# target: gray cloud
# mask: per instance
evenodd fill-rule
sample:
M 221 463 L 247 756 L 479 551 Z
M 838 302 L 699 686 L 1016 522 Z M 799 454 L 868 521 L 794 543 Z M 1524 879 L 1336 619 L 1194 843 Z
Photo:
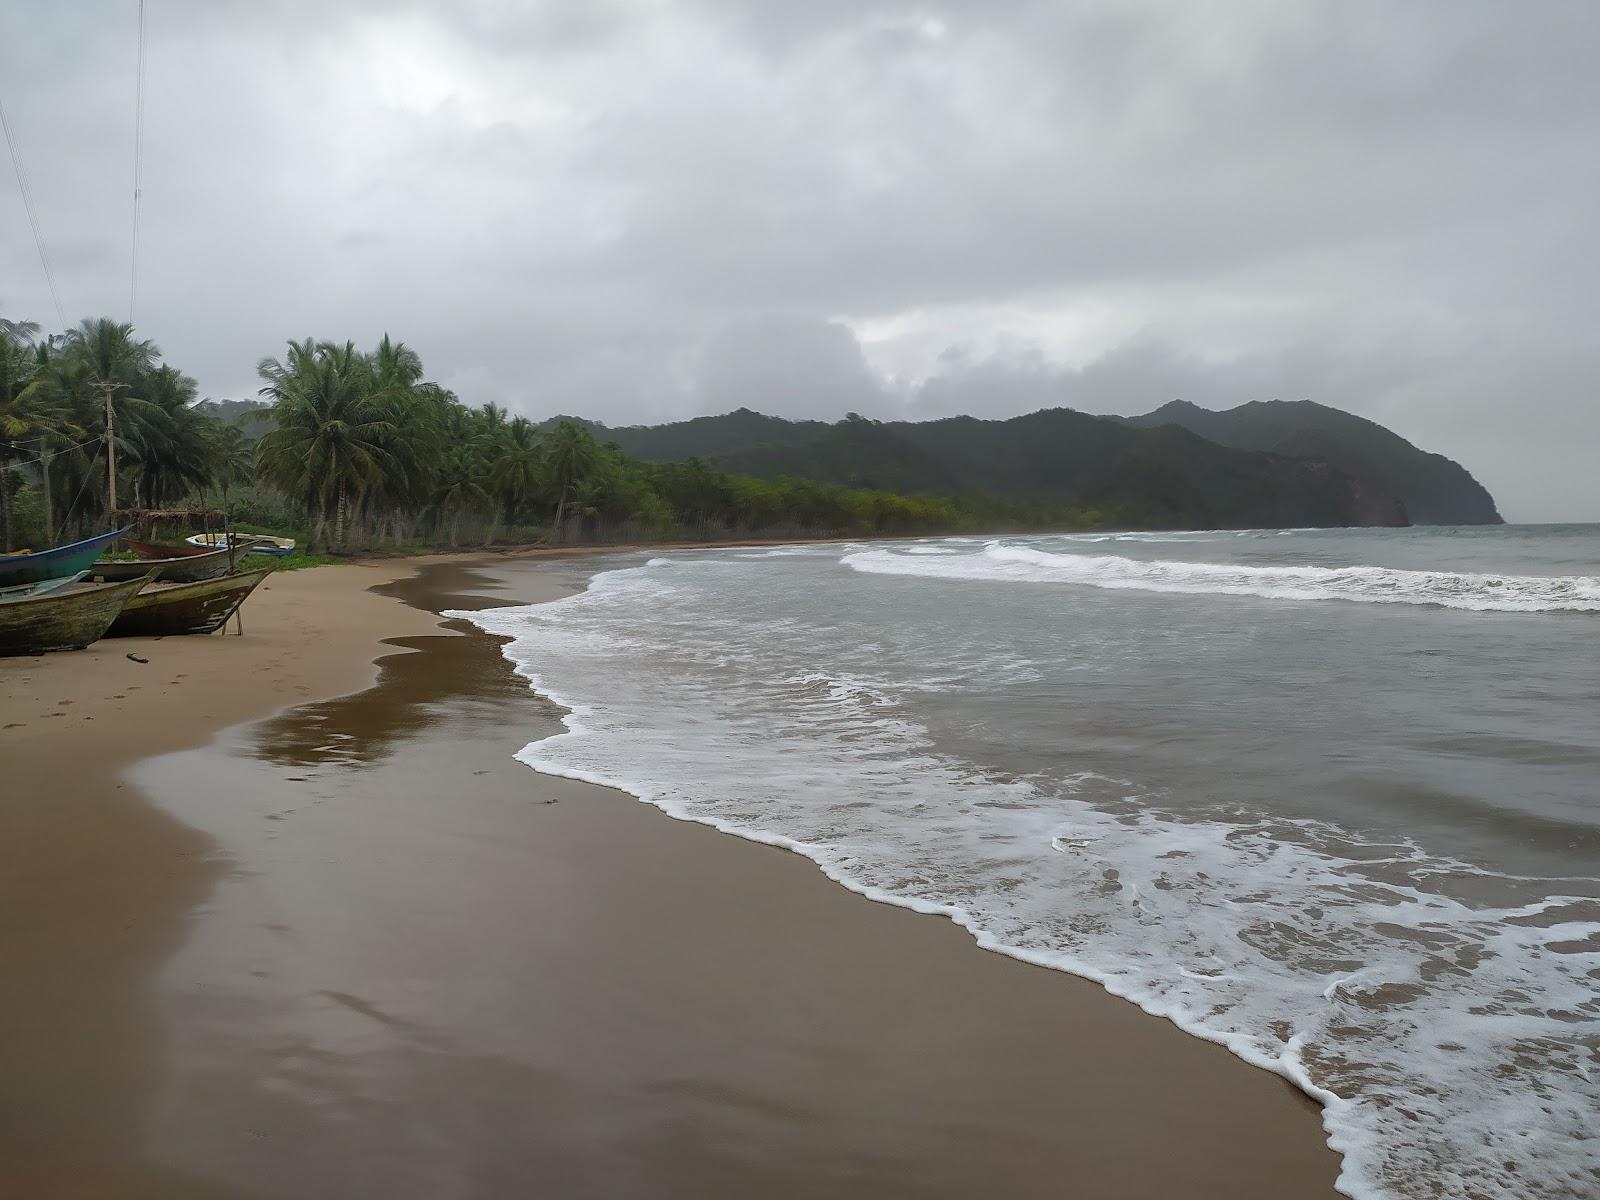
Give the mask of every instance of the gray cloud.
M 682 0 L 666 3 L 165 0 L 151 6 L 139 326 L 215 395 L 250 395 L 256 358 L 306 333 L 371 340 L 386 329 L 419 347 L 432 374 L 472 402 L 494 400 L 535 415 L 576 410 L 613 422 L 671 418 L 746 403 L 791 415 L 1008 413 L 1050 403 L 1129 413 L 1181 396 L 1215 406 L 1274 396 L 1316 399 L 1359 411 L 1469 463 L 1516 519 L 1600 516 L 1600 476 L 1585 461 L 1600 440 L 1600 344 L 1591 331 L 1600 256 L 1599 74 L 1600 14 L 1591 4 L 1398 6 L 1373 0 L 1229 3 L 894 0 Z M 134 26 L 126 4 L 10 5 L 0 15 L 0 95 L 21 139 L 68 314 L 126 313 Z M 13 188 L 0 185 L 0 292 L 7 314 L 51 318 L 48 297 Z

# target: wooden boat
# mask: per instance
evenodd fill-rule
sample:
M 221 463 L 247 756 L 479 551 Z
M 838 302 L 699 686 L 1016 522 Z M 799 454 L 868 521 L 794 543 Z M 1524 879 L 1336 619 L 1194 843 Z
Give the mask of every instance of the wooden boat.
M 154 585 L 146 588 L 130 600 L 110 626 L 107 636 L 165 636 L 215 632 L 223 626 L 255 588 L 272 572 L 268 569 L 191 583 Z
M 164 563 L 141 559 L 124 561 L 112 560 L 97 560 L 92 564 L 90 573 L 96 578 L 108 582 L 119 582 L 149 576 L 152 581 L 163 577 L 163 569 Z
M 129 548 L 143 557 L 154 559 L 200 556 L 214 552 L 214 547 L 192 545 L 187 542 L 171 543 L 153 543 L 131 538 L 126 542 Z
M 80 649 L 99 640 L 147 581 L 137 579 L 108 585 L 79 584 L 46 591 L 42 594 L 0 603 L 0 656 L 35 654 L 58 650 Z
M 89 575 L 89 571 L 81 571 L 72 575 L 54 578 L 34 583 L 8 586 L 0 589 L 0 603 L 24 599 L 44 594 L 81 581 Z
M 111 542 L 129 532 L 130 526 L 115 531 L 45 551 L 27 552 L 0 556 L 0 587 L 19 585 L 72 575 L 80 571 L 87 570 Z
M 139 560 L 122 561 L 100 560 L 93 563 L 92 572 L 96 577 L 108 580 L 119 580 L 139 577 L 140 571 L 157 570 L 163 582 L 194 582 L 218 577 L 227 573 L 237 552 L 230 553 L 229 549 L 203 550 L 185 546 L 185 554 L 165 555 L 151 555 L 146 551 L 167 549 L 158 545 L 130 540 L 129 547 L 142 556 Z
M 293 539 L 264 535 L 242 534 L 211 534 L 194 535 L 186 539 L 190 545 L 201 548 L 227 547 L 230 537 L 235 547 L 253 553 L 274 556 L 286 556 L 293 553 L 296 544 Z

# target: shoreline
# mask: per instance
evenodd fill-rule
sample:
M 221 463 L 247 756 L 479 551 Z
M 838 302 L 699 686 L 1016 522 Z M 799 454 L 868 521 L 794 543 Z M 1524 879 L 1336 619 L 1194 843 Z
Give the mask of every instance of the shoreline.
M 672 1067 L 697 1077 L 699 1091 L 640 1101 L 639 1095 L 655 1096 L 638 1079 L 630 1103 L 643 1104 L 657 1118 L 686 1121 L 700 1129 L 735 1119 L 722 1109 L 736 1109 L 738 1123 L 764 1112 L 767 1159 L 735 1164 L 743 1173 L 729 1174 L 730 1162 L 722 1150 L 683 1151 L 652 1159 L 637 1139 L 626 1143 L 656 1170 L 627 1180 L 606 1176 L 599 1160 L 576 1161 L 567 1142 L 543 1146 L 541 1165 L 564 1160 L 574 1195 L 603 1178 L 620 1185 L 593 1194 L 679 1194 L 670 1188 L 652 1190 L 648 1181 L 675 1180 L 716 1194 L 738 1194 L 735 1181 L 756 1182 L 790 1195 L 788 1188 L 824 1181 L 791 1173 L 820 1154 L 829 1143 L 796 1142 L 796 1126 L 831 1124 L 833 1139 L 852 1139 L 849 1127 L 834 1127 L 844 1114 L 851 1114 L 849 1058 L 882 1053 L 877 1043 L 900 1040 L 892 1065 L 869 1083 L 856 1084 L 894 1092 L 897 1084 L 917 1083 L 894 1096 L 895 1106 L 910 1109 L 931 1104 L 948 1124 L 952 1106 L 963 1114 L 956 1127 L 969 1130 L 957 1140 L 976 1163 L 946 1163 L 943 1178 L 906 1164 L 924 1164 L 942 1153 L 909 1119 L 877 1130 L 903 1157 L 861 1166 L 858 1174 L 826 1177 L 827 1186 L 848 1190 L 872 1183 L 862 1194 L 958 1194 L 954 1181 L 1005 1183 L 1015 1194 L 1048 1194 L 1059 1170 L 1074 1170 L 1080 1179 L 1098 1176 L 1110 1191 L 1095 1194 L 1161 1195 L 1181 1183 L 1185 1195 L 1331 1196 L 1338 1158 L 1323 1143 L 1314 1105 L 1290 1085 L 1114 996 L 1096 983 L 980 950 L 969 933 L 950 921 L 920 921 L 910 910 L 864 901 L 828 879 L 811 860 L 787 851 L 779 861 L 741 835 L 737 842 L 653 808 L 626 793 L 538 774 L 506 757 L 496 764 L 474 758 L 470 773 L 450 785 L 475 789 L 461 798 L 463 826 L 479 821 L 490 840 L 526 836 L 525 859 L 501 864 L 507 872 L 543 863 L 560 887 L 543 879 L 527 885 L 546 900 L 556 896 L 609 936 L 579 947 L 547 931 L 533 933 L 520 922 L 501 929 L 486 910 L 452 935 L 482 938 L 500 960 L 520 953 L 526 938 L 544 948 L 518 969 L 536 973 L 521 980 L 520 990 L 500 981 L 479 981 L 506 1008 L 494 1019 L 444 1021 L 453 1038 L 479 1038 L 487 1028 L 518 1044 L 518 1053 L 501 1053 L 500 1061 L 561 1065 L 568 1089 L 591 1089 L 593 1076 L 628 1077 L 639 1068 L 613 1061 L 616 1052 L 590 1049 L 599 1058 L 565 1061 L 573 1052 L 551 1041 L 556 1031 L 583 1043 L 586 1023 L 601 1026 L 614 1040 L 638 1036 L 633 1010 L 604 1017 L 618 1001 L 613 992 L 640 986 L 656 998 L 695 996 L 696 1003 L 724 1007 L 723 1016 L 744 1031 L 740 1054 L 733 1054 L 691 1011 L 652 1018 L 667 1024 L 651 1031 L 699 1048 Z M 129 1018 L 111 1042 L 142 1042 L 125 1064 L 120 1089 L 104 1106 L 99 1122 L 64 1103 L 37 1112 L 31 1131 L 15 1137 L 15 1123 L 5 1122 L 12 1135 L 0 1139 L 6 1159 L 31 1164 L 32 1179 L 56 1186 L 57 1194 L 76 1194 L 69 1185 L 116 1177 L 139 1188 L 125 1188 L 115 1194 L 237 1194 L 216 1181 L 259 1180 L 266 1163 L 253 1163 L 251 1143 L 238 1139 L 239 1100 L 217 1109 L 223 1123 L 204 1145 L 186 1144 L 193 1111 L 181 1122 L 184 1101 L 172 1101 L 173 1059 L 178 1081 L 196 1095 L 235 1095 L 241 1079 L 249 1083 L 260 1064 L 238 1073 L 258 1048 L 232 1043 L 200 1053 L 182 1040 L 222 1025 L 209 1010 L 220 992 L 234 989 L 233 1000 L 256 1017 L 241 1026 L 310 1027 L 328 1019 L 325 1001 L 251 982 L 232 957 L 245 943 L 270 974 L 275 964 L 302 972 L 307 962 L 338 972 L 337 955 L 322 963 L 314 953 L 285 951 L 269 936 L 246 928 L 244 922 L 278 873 L 301 860 L 273 858 L 307 806 L 250 814 L 216 841 L 216 830 L 199 833 L 193 825 L 215 824 L 221 818 L 202 790 L 163 776 L 163 771 L 188 770 L 191 778 L 228 778 L 242 794 L 259 785 L 263 806 L 281 805 L 286 779 L 301 791 L 330 788 L 322 812 L 340 804 L 368 804 L 368 797 L 339 793 L 340 780 L 357 768 L 403 784 L 404 777 L 383 774 L 386 761 L 411 756 L 413 775 L 433 769 L 445 749 L 438 728 L 453 721 L 460 735 L 515 750 L 528 741 L 527 725 L 506 720 L 505 705 L 517 705 L 520 721 L 560 728 L 554 706 L 528 689 L 499 652 L 501 640 L 474 629 L 467 638 L 418 605 L 466 608 L 462 594 L 442 591 L 462 583 L 476 584 L 466 577 L 507 564 L 509 556 L 474 552 L 328 568 L 345 574 L 337 586 L 304 584 L 304 591 L 355 596 L 341 625 L 338 652 L 296 658 L 318 658 L 318 679 L 285 680 L 276 717 L 259 712 L 226 719 L 249 705 L 250 696 L 220 695 L 206 706 L 206 721 L 187 722 L 181 732 L 158 711 L 145 715 L 158 735 L 147 744 L 116 746 L 98 764 L 74 763 L 69 773 L 120 775 L 122 766 L 144 758 L 135 773 L 147 790 L 171 787 L 162 799 L 166 812 L 198 805 L 184 822 L 132 798 L 119 780 L 88 798 L 116 816 L 119 831 L 145 821 L 148 846 L 161 846 L 168 866 L 156 873 L 163 885 L 145 897 L 147 919 L 143 939 L 125 937 L 111 940 L 121 950 L 109 957 L 109 973 L 119 983 L 106 1005 Z M 533 985 L 540 960 L 573 963 L 599 975 L 614 969 L 594 958 L 618 949 L 631 949 L 648 984 L 628 976 L 590 994 L 576 984 L 561 985 L 583 994 L 563 999 L 574 1004 L 569 1019 L 531 1030 L 514 1009 Z M 384 810 L 395 829 L 384 828 L 404 855 L 421 854 L 417 862 L 448 865 L 464 881 L 490 850 L 460 851 L 460 828 L 435 826 L 437 808 L 416 807 L 411 798 L 395 801 L 404 811 L 395 815 Z M 385 952 L 397 957 L 381 970 L 372 970 L 364 989 L 319 989 L 354 1000 L 385 1020 L 420 1026 L 424 1017 L 451 1013 L 458 996 L 436 997 L 409 1015 L 395 1014 L 415 1001 L 405 993 L 379 1004 L 370 997 L 392 975 L 426 976 L 438 964 L 413 960 L 409 945 Z M 342 1187 L 317 1190 L 326 1177 L 308 1176 L 297 1183 L 303 1194 L 361 1194 L 379 1181 L 370 1176 L 355 1177 L 348 1173 L 360 1164 L 365 1170 L 399 1153 L 375 1130 L 383 1152 L 356 1156 L 356 1164 L 334 1158 L 320 1161 L 320 1169 L 340 1177 Z M 117 1054 L 114 1045 L 63 1061 L 48 1037 L 36 1062 L 69 1093 Z M 986 1104 L 977 1113 L 940 1094 L 927 1077 L 952 1042 L 966 1048 L 943 1067 L 961 1069 L 943 1088 L 988 1087 Z M 656 908 L 692 914 L 692 925 L 669 925 L 677 956 L 687 962 L 664 961 L 660 946 L 644 934 L 661 920 Z M 564 860 L 543 858 L 552 853 L 540 840 L 556 831 L 599 879 L 570 879 L 562 871 Z M 197 693 L 203 686 L 217 692 L 228 675 L 212 659 L 181 673 L 172 661 L 162 664 Z M 484 650 L 499 664 L 500 681 L 491 695 L 447 696 L 469 673 L 488 674 Z M 165 1074 L 165 1116 L 158 1114 L 141 1138 L 129 1113 L 140 1111 L 138 1096 L 148 1099 Z M 868 1019 L 861 1010 L 881 999 L 881 994 L 916 979 L 923 986 L 901 999 L 911 1012 L 891 1015 L 887 1009 Z M 811 972 L 798 969 L 768 944 L 779 930 L 802 938 Z M 498 1143 L 476 1148 L 507 1173 L 502 1178 L 522 1178 L 531 1165 Z M 7 911 L 18 912 L 18 902 L 50 885 L 39 875 L 15 879 L 7 874 Z M 1267 1137 L 1279 1144 L 1267 1164 L 1214 1162 Z M 1009 1029 L 978 1029 L 969 1008 L 1013 1007 Z M 299 1130 L 299 1145 L 316 1146 L 325 1131 L 296 1112 L 270 1111 Z M 1023 1166 L 998 1155 L 993 1139 L 1027 1130 Z M 126 678 L 134 670 L 151 670 L 112 660 L 77 670 L 103 682 L 108 668 Z M 157 647 L 163 660 L 221 639 L 172 639 Z M 251 636 L 237 641 L 259 650 L 255 638 L 268 638 L 276 613 L 259 613 L 251 624 Z M 300 849 L 338 845 L 351 831 L 325 826 Z M 220 741 L 152 761 L 134 751 L 173 751 L 227 728 Z M 51 660 L 26 660 L 25 666 L 41 676 L 34 687 L 63 682 L 63 672 L 40 672 Z M 82 921 L 58 923 L 55 930 L 82 953 Z M 11 679 L 22 671 L 0 674 L 9 725 L 18 698 Z M 1 1014 L 11 1028 L 29 1024 L 14 993 Z M 517 559 L 588 559 L 594 550 L 545 551 Z M 508 1113 L 528 1109 L 528 1086 L 514 1088 L 504 1098 Z M 139 989 L 159 963 L 163 980 L 155 1003 Z M 417 1052 L 416 1039 L 400 1038 L 386 1053 L 398 1061 Z M 283 925 L 314 941 L 315 912 Z M 881 1104 L 852 1114 L 853 1125 L 886 1121 Z M 377 893 L 397 886 L 391 875 L 357 873 Z M 616 922 L 617 892 L 647 903 L 629 909 L 628 921 Z M 722 985 L 701 996 L 699 977 L 713 966 L 724 977 Z M 785 1045 L 799 1029 L 810 1039 L 811 1054 L 790 1054 Z M 743 1059 L 779 1054 L 782 1060 L 750 1075 Z M 280 577 L 276 582 L 297 601 L 303 588 L 287 586 L 323 571 Z M 0 1062 L 8 1080 L 30 1078 L 23 1060 Z M 9 1117 L 24 1100 L 6 1086 L 0 1112 Z M 93 902 L 112 898 L 102 889 L 78 908 L 79 919 L 96 914 Z M 1157 1093 L 1181 1079 L 1199 1092 L 1164 1097 Z M 160 1167 L 143 1160 L 151 1136 L 168 1166 Z M 196 1063 L 223 1064 L 221 1077 L 195 1076 Z M 706 1087 L 723 1098 L 713 1121 L 706 1111 Z M 634 1048 L 639 1058 L 666 1053 L 651 1039 Z M 810 1113 L 806 1121 L 771 1116 L 785 1106 Z M 56 1001 L 83 992 L 82 982 L 57 988 Z M 82 1149 L 92 1142 L 99 1151 L 85 1176 Z M 51 724 L 42 690 L 33 721 Z M 720 895 L 721 903 L 707 903 L 715 883 L 737 881 Z M 293 895 L 270 895 L 291 911 L 301 902 Z M 423 711 L 455 705 L 461 712 L 441 718 Z M 460 1059 L 482 1060 L 481 1053 L 450 1058 L 450 1071 L 460 1070 Z M 1174 1162 L 1150 1162 L 1151 1155 L 1179 1151 Z M 916 1006 L 934 1005 L 938 1019 L 923 1019 Z M 373 752 L 370 760 L 341 761 L 339 755 Z M 358 906 L 366 902 L 360 890 L 340 894 Z M 772 973 L 787 972 L 783 989 L 773 990 Z M 34 995 L 34 1023 L 49 1009 Z M 462 915 L 445 903 L 443 917 L 449 924 Z M 20 931 L 10 921 L 6 931 L 8 950 Z M 480 596 L 472 606 L 490 606 L 504 598 Z M 790 1173 L 764 1176 L 759 1172 L 777 1164 Z M 503 687 L 509 677 L 522 692 L 515 697 Z M 920 1037 L 910 1040 L 896 1025 L 911 1026 Z M 351 886 L 341 875 L 319 885 Z M 619 552 L 649 552 L 664 547 L 626 547 Z M 727 1100 L 730 1086 L 744 1099 L 740 1105 Z M 188 1012 L 174 1034 L 173 1012 Z M 33 945 L 35 967 L 48 947 Z M 0 813 L 7 826 L 15 825 L 16 812 Z M 619 856 L 632 864 L 615 878 Z M 52 748 L 68 740 L 50 730 Z M 433 1095 L 430 1088 L 417 1089 L 419 1101 Z M 134 649 L 132 641 L 100 644 Z M 729 942 L 744 949 L 740 956 L 730 955 Z M 1103 1144 L 1119 1148 L 1111 1162 Z M 219 947 L 214 930 L 229 930 Z M 477 1114 L 492 1126 L 498 1114 Z M 503 885 L 521 875 L 496 876 Z M 649 885 L 640 884 L 637 874 L 650 874 Z M 911 1171 L 912 1186 L 896 1172 Z M 107 956 L 97 955 L 96 965 L 105 968 Z M 72 831 L 59 826 L 53 832 L 64 837 Z M 1119 1168 L 1135 1174 L 1118 1181 Z M 272 1147 L 280 1157 L 290 1144 Z M 1188 1111 L 1218 1107 L 1229 1112 Z

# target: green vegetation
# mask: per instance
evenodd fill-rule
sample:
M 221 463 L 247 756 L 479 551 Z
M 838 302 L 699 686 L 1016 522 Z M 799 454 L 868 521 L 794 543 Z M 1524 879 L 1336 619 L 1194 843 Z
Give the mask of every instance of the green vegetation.
M 1309 401 L 1250 402 L 1225 411 L 1210 411 L 1183 401 L 1174 401 L 1150 413 L 1129 419 L 1129 424 L 1149 428 L 1175 424 L 1220 445 L 1237 449 L 1321 459 L 1402 499 L 1412 520 L 1420 524 L 1503 524 L 1490 493 L 1462 466 L 1443 455 L 1426 452 L 1374 421 Z
M 219 501 L 249 471 L 249 454 L 241 432 L 196 410 L 194 380 L 162 362 L 154 344 L 135 338 L 129 325 L 96 318 L 62 334 L 40 339 L 37 326 L 22 322 L 0 322 L 0 535 L 7 550 L 20 545 L 46 545 L 102 529 L 109 504 L 105 452 L 105 395 L 109 389 L 114 400 L 119 506 L 164 507 L 191 500 Z
M 1145 429 L 1126 421 L 1063 409 L 1044 410 L 1001 421 L 964 416 L 919 422 L 879 422 L 852 415 L 836 423 L 785 420 L 745 410 L 660 426 L 599 429 L 626 451 L 647 459 L 674 461 L 697 455 L 723 470 L 765 478 L 795 475 L 847 486 L 877 488 L 915 495 L 999 496 L 1042 512 L 1063 504 L 1114 516 L 1117 523 L 1135 527 L 1243 527 L 1405 524 L 1408 518 L 1393 489 L 1319 457 L 1221 445 L 1171 424 Z
M 115 406 L 119 502 L 135 507 L 221 506 L 237 528 L 295 537 L 304 555 L 531 542 L 562 544 L 753 537 L 873 536 L 1012 529 L 1225 527 L 1405 524 L 1402 484 L 1427 519 L 1495 520 L 1492 501 L 1456 463 L 1420 451 L 1374 423 L 1316 405 L 1249 405 L 1221 414 L 1175 404 L 1131 421 L 1054 408 L 999 422 L 963 417 L 924 422 L 788 421 L 745 410 L 661 426 L 610 429 L 567 416 L 536 424 L 490 404 L 476 409 L 427 379 L 416 351 L 386 337 L 368 353 L 347 342 L 305 340 L 258 364 L 262 401 L 195 402 L 195 384 L 125 325 L 101 318 L 42 340 L 33 324 L 0 321 L 0 497 L 5 545 L 50 544 L 102 528 L 108 505 L 104 452 L 106 391 Z
M 749 537 L 874 536 L 1001 528 L 1085 527 L 1127 520 L 1127 510 L 1037 497 L 1004 499 L 973 491 L 961 496 L 905 495 L 881 486 L 854 486 L 786 475 L 752 479 L 699 461 L 648 462 L 596 437 L 593 426 L 569 418 L 538 425 L 490 405 L 472 409 L 426 378 L 415 351 L 386 337 L 368 354 L 347 343 L 301 341 L 258 364 L 265 404 L 194 402 L 196 385 L 125 325 L 97 319 L 69 333 L 39 340 L 36 326 L 0 326 L 0 445 L 6 545 L 49 544 L 100 529 L 108 506 L 104 453 L 106 385 L 114 394 L 119 503 L 137 507 L 222 506 L 237 529 L 296 537 L 302 551 L 281 565 L 301 565 L 323 554 L 499 543 L 581 543 Z

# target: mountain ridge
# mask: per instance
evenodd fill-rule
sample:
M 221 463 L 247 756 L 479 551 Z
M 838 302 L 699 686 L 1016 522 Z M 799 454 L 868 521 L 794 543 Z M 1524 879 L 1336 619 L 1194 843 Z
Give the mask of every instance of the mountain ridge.
M 743 408 L 727 414 L 656 426 L 606 426 L 591 422 L 598 435 L 637 457 L 674 462 L 695 456 L 722 470 L 764 478 L 796 476 L 827 482 L 921 494 L 983 493 L 1019 499 L 1050 499 L 1117 511 L 1131 524 L 1202 527 L 1384 525 L 1409 524 L 1404 504 L 1383 486 L 1321 458 L 1223 446 L 1172 421 L 1148 430 L 1125 420 L 1056 407 L 997 421 L 962 415 L 923 422 L 877 422 L 852 414 L 834 423 L 772 417 Z
M 1464 467 L 1443 455 L 1423 450 L 1376 421 L 1311 401 L 1252 401 L 1230 409 L 1210 410 L 1179 399 L 1126 421 L 1143 429 L 1175 424 L 1223 446 L 1322 459 L 1390 491 L 1404 501 L 1412 521 L 1419 524 L 1504 524 L 1490 493 Z

